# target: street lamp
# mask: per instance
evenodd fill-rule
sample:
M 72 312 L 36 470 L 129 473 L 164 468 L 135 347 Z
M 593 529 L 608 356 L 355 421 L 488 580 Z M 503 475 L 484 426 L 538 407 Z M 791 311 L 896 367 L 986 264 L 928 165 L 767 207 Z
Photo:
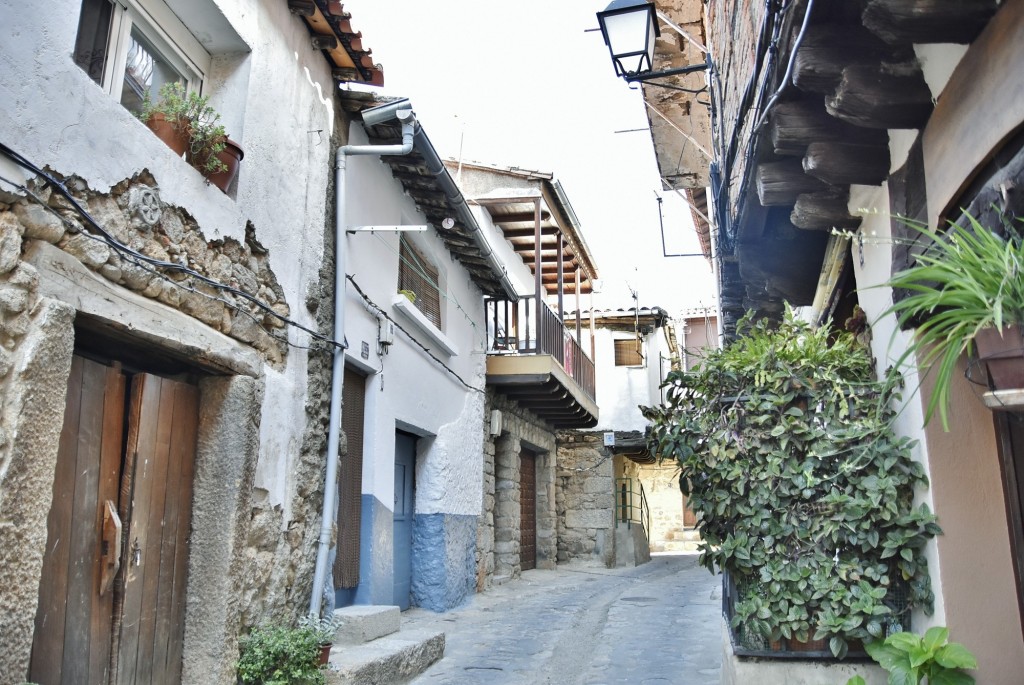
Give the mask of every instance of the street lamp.
M 609 48 L 617 76 L 623 77 L 627 82 L 646 81 L 654 78 L 684 74 L 707 69 L 707 64 L 694 65 L 652 72 L 655 40 L 660 34 L 657 11 L 653 2 L 645 0 L 613 0 L 604 11 L 596 13 L 602 35 Z

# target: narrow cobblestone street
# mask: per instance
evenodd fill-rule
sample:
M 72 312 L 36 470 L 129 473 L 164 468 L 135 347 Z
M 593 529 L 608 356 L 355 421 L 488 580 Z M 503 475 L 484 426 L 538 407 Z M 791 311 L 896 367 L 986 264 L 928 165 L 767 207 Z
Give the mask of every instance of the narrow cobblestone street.
M 634 568 L 616 569 L 564 564 L 555 571 L 529 570 L 519 579 L 476 596 L 465 606 L 442 615 L 416 608 L 403 614 L 403 627 L 442 629 L 446 634 L 445 657 L 412 682 L 417 685 L 515 684 L 520 685 L 599 685 L 615 683 L 709 685 L 719 682 L 721 660 L 720 581 L 696 565 L 696 555 L 655 556 L 650 563 Z

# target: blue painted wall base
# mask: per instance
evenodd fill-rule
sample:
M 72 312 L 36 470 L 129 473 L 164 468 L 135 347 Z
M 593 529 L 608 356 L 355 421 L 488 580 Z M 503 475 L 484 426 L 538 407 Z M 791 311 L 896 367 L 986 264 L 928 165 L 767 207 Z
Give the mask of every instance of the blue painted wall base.
M 419 514 L 414 516 L 412 556 L 412 604 L 438 612 L 444 612 L 465 602 L 475 592 L 475 550 L 477 538 L 477 516 L 473 515 Z
M 391 605 L 393 601 L 393 512 L 372 494 L 362 494 L 362 502 L 360 539 L 360 582 L 349 604 L 370 605 Z

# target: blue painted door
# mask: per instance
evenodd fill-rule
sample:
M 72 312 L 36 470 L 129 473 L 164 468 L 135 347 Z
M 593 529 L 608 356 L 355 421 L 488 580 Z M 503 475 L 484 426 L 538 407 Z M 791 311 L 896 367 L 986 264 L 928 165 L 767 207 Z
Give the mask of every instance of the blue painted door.
M 393 535 L 394 541 L 394 559 L 393 563 L 394 581 L 394 595 L 393 602 L 403 610 L 408 609 L 410 605 L 412 534 L 414 503 L 415 438 L 409 434 L 397 433 L 395 452 Z

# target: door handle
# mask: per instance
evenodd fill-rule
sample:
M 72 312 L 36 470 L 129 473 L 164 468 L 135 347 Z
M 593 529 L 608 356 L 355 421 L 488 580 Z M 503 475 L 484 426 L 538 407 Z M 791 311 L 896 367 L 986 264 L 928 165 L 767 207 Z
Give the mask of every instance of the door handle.
M 109 591 L 120 568 L 122 547 L 122 524 L 113 501 L 108 499 L 104 503 L 102 507 L 101 554 L 101 567 L 99 595 L 102 596 Z

